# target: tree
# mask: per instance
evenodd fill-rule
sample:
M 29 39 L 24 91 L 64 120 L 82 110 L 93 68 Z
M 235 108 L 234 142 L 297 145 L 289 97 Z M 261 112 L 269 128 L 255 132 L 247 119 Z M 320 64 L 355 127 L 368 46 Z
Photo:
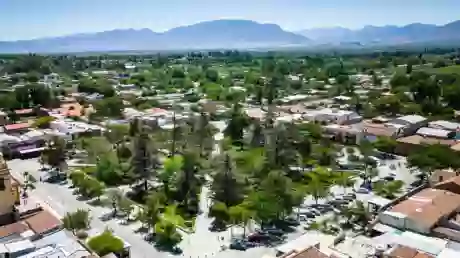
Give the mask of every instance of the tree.
M 88 210 L 78 209 L 77 211 L 70 213 L 69 212 L 64 216 L 62 220 L 64 228 L 70 230 L 75 234 L 77 230 L 83 230 L 88 229 L 90 225 L 90 221 L 89 212 Z
M 390 153 L 394 153 L 397 146 L 397 141 L 389 137 L 377 137 L 377 139 L 376 141 L 372 143 L 374 147 L 375 148 L 380 151 L 383 152 Z
M 156 193 L 151 193 L 147 198 L 145 212 L 145 224 L 150 228 L 154 228 L 155 224 L 159 222 L 160 220 L 160 210 L 161 206 L 160 202 L 161 202 Z
M 238 104 L 234 104 L 231 113 L 231 117 L 227 126 L 224 131 L 225 138 L 226 137 L 230 137 L 235 145 L 241 145 L 242 143 L 243 138 L 244 134 L 244 130 L 248 125 L 249 127 L 249 121 L 245 114 L 242 113 L 240 108 Z
M 377 100 L 374 104 L 375 107 L 379 112 L 384 113 L 388 113 L 394 116 L 400 112 L 402 108 L 402 104 L 400 100 L 397 96 L 393 95 L 389 95 L 391 96 L 383 96 L 378 99 Z
M 122 240 L 118 237 L 114 236 L 110 230 L 106 229 L 103 233 L 90 239 L 89 238 L 88 245 L 91 250 L 92 250 L 100 256 L 104 256 L 111 253 L 120 253 L 123 251 L 124 245 L 123 240 Z
M 329 174 L 324 168 L 320 167 L 316 167 L 313 171 L 307 174 L 306 175 L 308 181 L 306 186 L 306 190 L 307 194 L 312 196 L 315 201 L 315 203 L 318 203 L 318 200 L 325 197 L 329 196 L 330 192 L 330 187 L 331 187 L 329 179 Z
M 447 168 L 460 169 L 460 157 L 458 153 L 446 146 L 440 145 L 428 145 L 410 153 L 407 159 L 408 165 L 412 167 L 416 168 L 420 170 L 424 173 L 424 179 L 428 179 L 431 174 L 431 172 L 437 169 L 443 169 Z
M 168 221 L 162 220 L 162 221 L 156 224 L 155 227 L 156 237 L 158 244 L 169 247 L 172 247 L 178 244 L 182 239 L 182 235 L 178 232 L 177 233 L 177 229 L 176 225 Z
M 116 97 L 109 97 L 111 98 L 106 98 L 98 101 L 94 103 L 94 105 L 96 112 L 97 116 L 102 117 L 113 117 L 118 118 L 122 116 L 122 111 L 124 106 L 122 101 L 120 98 Z
M 116 185 L 120 183 L 122 178 L 123 173 L 121 169 L 121 164 L 115 161 L 108 154 L 105 154 L 101 155 L 96 165 L 95 170 L 93 174 L 97 179 L 103 182 L 108 185 Z
M 213 224 L 218 227 L 220 227 L 230 222 L 230 217 L 228 211 L 228 207 L 222 202 L 217 201 L 213 203 L 213 204 L 210 208 L 209 212 L 209 216 L 214 218 Z
M 148 181 L 153 173 L 157 163 L 156 158 L 153 154 L 149 146 L 150 139 L 146 131 L 147 129 L 141 126 L 136 134 L 134 138 L 134 154 L 131 160 L 134 175 L 139 179 L 143 181 L 143 192 L 146 194 L 148 191 Z
M 55 117 L 49 116 L 44 116 L 46 117 L 41 117 L 35 120 L 33 124 L 33 128 L 34 127 L 42 129 L 45 129 L 50 127 L 50 123 L 56 119 Z
M 400 180 L 391 181 L 387 181 L 382 180 L 378 181 L 373 184 L 373 189 L 376 194 L 385 198 L 390 199 L 395 199 L 398 195 L 402 193 L 402 187 L 404 186 L 404 182 Z
M 240 204 L 240 205 L 230 207 L 228 211 L 230 220 L 233 224 L 240 225 L 243 227 L 243 237 L 245 237 L 246 233 L 246 227 L 252 216 L 251 213 L 244 205 Z
M 186 149 L 182 152 L 183 160 L 183 167 L 179 174 L 175 183 L 175 200 L 179 203 L 179 207 L 183 209 L 186 212 L 191 215 L 196 215 L 198 211 L 198 195 L 201 183 L 198 177 L 199 161 L 199 155 L 192 149 Z
M 53 136 L 47 144 L 47 146 L 43 153 L 43 157 L 46 163 L 53 168 L 59 171 L 62 171 L 64 166 L 65 166 L 66 160 L 66 143 L 64 139 L 60 138 L 57 136 Z
M 249 195 L 249 206 L 251 210 L 253 210 L 256 218 L 263 223 L 270 222 L 277 220 L 292 212 L 292 208 L 294 207 L 296 198 L 294 198 L 294 186 L 291 179 L 285 176 L 279 171 L 271 171 L 261 182 L 258 190 Z
M 123 141 L 129 134 L 129 126 L 125 124 L 112 124 L 107 126 L 107 130 L 105 132 L 105 136 L 110 143 L 115 144 L 115 143 Z
M 86 176 L 87 176 L 83 171 L 79 170 L 75 170 L 70 173 L 69 177 L 73 185 L 73 186 L 78 188 L 82 183 Z
M 341 171 L 343 172 L 337 172 L 337 175 L 334 176 L 333 183 L 344 188 L 344 193 L 346 193 L 346 189 L 355 185 L 356 181 L 356 180 L 353 174 L 345 172 Z
M 163 187 L 165 196 L 170 196 L 170 187 L 171 181 L 175 175 L 181 171 L 183 166 L 183 157 L 180 155 L 176 155 L 166 159 L 163 163 L 163 168 L 157 176 L 161 181 L 163 183 Z
M 223 164 L 214 175 L 211 187 L 213 194 L 213 200 L 215 203 L 220 202 L 224 203 L 228 207 L 236 205 L 242 202 L 243 198 L 244 190 L 243 185 L 237 178 L 234 172 L 234 166 L 233 161 L 227 152 L 224 159 Z
M 106 188 L 105 187 L 104 183 L 100 182 L 96 179 L 91 177 L 87 177 L 89 181 L 88 184 L 88 196 L 92 198 L 97 197 L 98 200 L 100 200 L 100 198 L 104 193 Z

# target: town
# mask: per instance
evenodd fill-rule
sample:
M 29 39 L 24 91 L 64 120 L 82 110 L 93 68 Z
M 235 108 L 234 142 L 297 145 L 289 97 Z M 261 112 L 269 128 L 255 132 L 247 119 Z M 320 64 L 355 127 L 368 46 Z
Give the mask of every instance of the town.
M 201 51 L 170 54 L 116 55 L 0 55 L 0 144 L 2 155 L 0 161 L 0 257 L 171 257 L 209 258 L 213 257 L 354 258 L 372 257 L 379 258 L 460 257 L 460 112 L 460 55 L 453 49 L 426 49 L 422 52 L 411 51 L 350 53 L 339 56 L 298 52 Z

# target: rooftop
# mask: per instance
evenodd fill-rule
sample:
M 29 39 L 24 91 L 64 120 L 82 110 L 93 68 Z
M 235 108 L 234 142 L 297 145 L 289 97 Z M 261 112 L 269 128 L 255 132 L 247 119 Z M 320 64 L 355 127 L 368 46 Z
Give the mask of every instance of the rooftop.
M 401 245 L 397 245 L 388 251 L 388 258 L 434 258 L 434 257 L 425 253 L 420 252 L 417 250 L 413 248 Z
M 432 128 L 449 130 L 454 131 L 460 128 L 460 123 L 453 122 L 449 121 L 442 120 L 439 120 L 435 121 L 429 122 L 428 126 Z
M 398 142 L 403 143 L 418 145 L 425 144 L 431 145 L 438 144 L 449 146 L 454 146 L 457 142 L 456 140 L 450 139 L 442 139 L 430 137 L 426 137 L 419 135 L 410 135 L 412 136 L 402 137 L 397 139 Z
M 406 115 L 408 116 L 403 116 L 395 119 L 391 121 L 391 123 L 402 124 L 404 125 L 409 124 L 416 124 L 428 120 L 424 117 L 419 115 Z
M 5 130 L 9 131 L 13 130 L 17 130 L 26 129 L 30 127 L 30 124 L 28 123 L 19 123 L 15 124 L 11 124 L 7 125 L 4 126 Z
M 435 225 L 440 219 L 453 213 L 460 205 L 460 195 L 444 190 L 428 188 L 417 193 L 392 207 L 389 211 L 393 213 L 397 213 L 430 227 Z

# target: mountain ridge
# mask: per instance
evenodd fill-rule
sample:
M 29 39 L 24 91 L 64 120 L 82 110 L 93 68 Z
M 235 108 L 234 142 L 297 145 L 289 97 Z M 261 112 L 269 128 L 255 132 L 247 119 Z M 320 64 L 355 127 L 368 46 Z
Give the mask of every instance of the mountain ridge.
M 8 53 L 15 52 L 71 52 L 104 51 L 143 50 L 199 49 L 208 48 L 236 48 L 269 47 L 288 45 L 301 45 L 309 43 L 309 39 L 303 36 L 282 29 L 279 25 L 267 23 L 260 23 L 248 20 L 238 20 L 225 19 L 202 22 L 174 28 L 164 32 L 155 32 L 149 29 L 118 29 L 93 33 L 83 33 L 57 37 L 52 37 L 30 40 L 8 41 L 0 41 L 0 52 Z
M 291 47 L 312 47 L 327 44 L 338 46 L 348 45 L 350 42 L 357 46 L 390 45 L 412 43 L 447 42 L 455 42 L 460 39 L 460 20 L 441 25 L 413 23 L 402 26 L 389 25 L 383 26 L 368 25 L 355 30 L 342 27 L 316 28 L 293 32 L 282 29 L 279 25 L 270 23 L 261 23 L 249 20 L 227 19 L 200 22 L 195 24 L 181 26 L 162 32 L 155 32 L 148 28 L 134 29 L 117 29 L 92 33 L 81 33 L 63 36 L 27 40 L 7 41 L 0 41 L 0 53 L 25 53 L 29 52 L 42 53 L 129 51 L 221 49 L 237 49 Z
M 414 43 L 419 42 L 427 42 L 437 40 L 456 40 L 460 39 L 460 20 L 441 25 L 417 23 L 413 23 L 401 26 L 391 25 L 379 26 L 367 25 L 359 29 L 351 29 L 340 27 L 335 27 L 315 28 L 296 31 L 297 34 L 307 37 L 317 43 L 327 43 L 357 41 L 365 44 L 367 43 L 378 42 L 382 44 Z

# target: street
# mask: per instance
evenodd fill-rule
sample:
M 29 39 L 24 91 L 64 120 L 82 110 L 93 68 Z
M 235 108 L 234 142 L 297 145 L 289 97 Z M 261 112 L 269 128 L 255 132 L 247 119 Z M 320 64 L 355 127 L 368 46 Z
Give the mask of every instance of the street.
M 37 182 L 34 190 L 29 190 L 29 196 L 39 201 L 46 208 L 50 209 L 53 213 L 62 218 L 68 212 L 72 212 L 78 209 L 86 209 L 91 211 L 91 228 L 101 231 L 108 227 L 113 230 L 114 234 L 122 238 L 131 245 L 131 257 L 135 258 L 154 257 L 158 258 L 165 257 L 171 257 L 175 255 L 166 252 L 162 252 L 157 250 L 154 245 L 144 240 L 142 234 L 134 232 L 140 227 L 140 223 L 132 223 L 128 225 L 121 225 L 120 222 L 114 219 L 103 222 L 98 218 L 110 212 L 110 208 L 89 205 L 84 201 L 77 200 L 77 196 L 72 194 L 73 190 L 66 185 Z M 196 219 L 195 228 L 197 232 L 190 234 L 183 234 L 184 238 L 179 245 L 183 250 L 182 257 L 191 257 L 196 258 L 203 257 L 233 257 L 237 255 L 249 258 L 261 256 L 272 252 L 269 248 L 254 248 L 244 252 L 231 250 L 220 252 L 221 246 L 229 243 L 230 237 L 230 229 L 223 232 L 215 233 L 208 230 L 212 219 L 208 218 L 209 190 L 205 185 L 202 190 L 200 205 L 202 212 Z M 7 161 L 8 166 L 13 176 L 21 181 L 23 178 L 23 172 L 27 171 L 38 180 L 41 172 L 39 171 L 40 165 L 37 159 L 31 159 L 27 160 L 13 160 Z M 234 233 L 238 231 L 239 227 L 234 227 Z M 218 239 L 224 236 L 224 241 Z

